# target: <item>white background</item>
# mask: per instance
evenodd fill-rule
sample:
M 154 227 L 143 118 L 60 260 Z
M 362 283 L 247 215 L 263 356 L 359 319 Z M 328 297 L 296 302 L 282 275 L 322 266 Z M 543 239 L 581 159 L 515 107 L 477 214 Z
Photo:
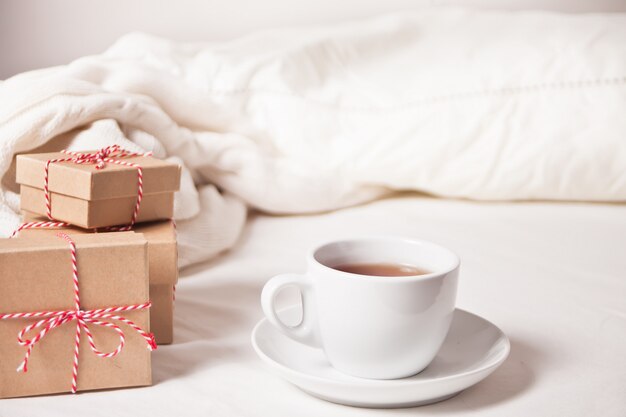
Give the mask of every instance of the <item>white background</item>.
M 66 63 L 81 56 L 101 52 L 123 34 L 138 30 L 178 40 L 221 40 L 231 38 L 264 28 L 331 22 L 435 5 L 454 5 L 485 8 L 558 10 L 571 12 L 626 11 L 626 1 L 622 0 L 362 0 L 265 0 L 261 1 L 239 0 L 53 0 L 0 0 L 0 80 L 27 70 Z

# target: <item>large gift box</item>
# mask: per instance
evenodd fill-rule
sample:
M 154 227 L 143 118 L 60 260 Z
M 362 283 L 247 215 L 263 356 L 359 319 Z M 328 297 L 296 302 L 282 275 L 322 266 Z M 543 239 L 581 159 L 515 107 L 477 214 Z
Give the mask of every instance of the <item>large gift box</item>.
M 149 289 L 152 306 L 150 310 L 150 319 L 152 332 L 158 344 L 168 344 L 173 342 L 173 326 L 174 288 L 178 279 L 177 245 L 175 224 L 172 220 L 136 224 L 132 229 L 138 233 L 142 233 L 148 243 L 149 273 Z M 18 236 L 26 238 L 31 236 L 50 235 L 55 235 L 61 230 L 71 234 L 79 234 L 92 233 L 92 231 L 70 226 L 60 227 L 50 227 L 43 228 L 26 228 L 20 231 Z M 24 221 L 26 225 L 38 222 L 46 225 L 46 219 L 25 212 Z
M 0 398 L 121 387 L 151 385 L 151 362 L 150 351 L 156 347 L 149 332 L 148 250 L 146 241 L 142 235 L 130 232 L 119 233 L 50 235 L 33 236 L 27 239 L 0 239 Z
M 51 153 L 17 155 L 16 163 L 16 180 L 21 186 L 21 209 L 85 228 L 97 228 L 128 224 L 138 222 L 173 218 L 173 193 L 179 189 L 181 166 L 141 154 L 129 153 L 114 146 L 97 151 L 80 153 L 55 152 Z

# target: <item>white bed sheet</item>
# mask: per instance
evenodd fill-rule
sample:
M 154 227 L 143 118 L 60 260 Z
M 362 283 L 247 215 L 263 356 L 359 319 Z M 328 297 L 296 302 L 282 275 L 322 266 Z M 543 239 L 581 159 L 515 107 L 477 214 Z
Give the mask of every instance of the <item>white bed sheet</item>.
M 530 203 L 493 204 L 443 200 L 411 196 L 399 197 L 324 215 L 284 217 L 254 216 L 235 250 L 210 263 L 183 271 L 177 293 L 175 345 L 160 347 L 153 355 L 154 387 L 20 399 L 0 400 L 0 417 L 89 415 L 126 416 L 324 416 L 441 415 L 482 416 L 626 416 L 626 209 L 625 205 Z M 262 315 L 258 299 L 263 282 L 279 272 L 304 270 L 304 251 L 323 240 L 367 234 L 393 234 L 415 236 L 440 242 L 458 252 L 462 260 L 458 306 L 492 320 L 512 339 L 511 355 L 501 368 L 478 385 L 445 402 L 419 408 L 396 410 L 367 410 L 336 405 L 312 398 L 271 373 L 255 355 L 249 341 L 250 332 Z

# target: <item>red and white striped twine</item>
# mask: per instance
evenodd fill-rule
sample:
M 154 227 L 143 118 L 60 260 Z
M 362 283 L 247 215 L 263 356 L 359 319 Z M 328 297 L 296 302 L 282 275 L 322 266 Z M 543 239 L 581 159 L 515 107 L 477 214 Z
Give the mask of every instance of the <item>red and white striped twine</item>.
M 16 235 L 22 230 L 26 229 L 45 228 L 68 227 L 72 225 L 64 222 L 44 221 L 37 221 L 35 222 L 29 222 L 23 223 L 15 230 L 13 232 L 10 237 L 12 238 Z
M 137 168 L 138 186 L 138 192 L 136 202 L 131 219 L 129 224 L 125 226 L 108 227 L 107 230 L 116 231 L 122 231 L 131 230 L 137 219 L 143 195 L 143 171 L 140 165 L 118 159 L 119 158 L 142 156 L 151 156 L 152 152 L 142 153 L 136 153 L 125 150 L 118 145 L 113 145 L 101 149 L 94 153 L 83 153 L 64 150 L 60 151 L 70 156 L 66 158 L 49 159 L 46 163 L 44 173 L 44 192 L 45 196 L 46 212 L 48 219 L 55 220 L 52 216 L 51 198 L 49 190 L 49 168 L 52 163 L 63 162 L 69 162 L 79 164 L 95 164 L 96 169 L 103 169 L 109 163 Z
M 23 328 L 18 334 L 17 339 L 19 344 L 27 348 L 23 362 L 18 366 L 17 371 L 27 372 L 29 358 L 35 345 L 40 341 L 52 330 L 73 320 L 77 322 L 74 344 L 74 353 L 71 386 L 72 393 L 76 393 L 77 389 L 80 338 L 82 330 L 84 331 L 91 349 L 97 356 L 105 358 L 113 357 L 121 352 L 125 344 L 125 336 L 123 331 L 114 321 L 125 323 L 143 337 L 147 343 L 149 350 L 156 350 L 156 344 L 153 334 L 146 332 L 130 320 L 115 313 L 137 310 L 148 309 L 151 305 L 150 301 L 140 304 L 112 307 L 89 310 L 80 310 L 80 298 L 78 268 L 78 263 L 76 253 L 76 247 L 71 237 L 64 233 L 58 233 L 57 236 L 64 239 L 69 243 L 71 255 L 74 296 L 74 309 L 72 310 L 0 314 L 0 319 L 29 319 L 36 318 L 40 320 Z M 97 348 L 90 329 L 89 324 L 105 327 L 113 330 L 119 335 L 119 343 L 117 348 L 110 352 L 102 352 Z M 42 328 L 32 339 L 25 339 L 26 334 L 33 330 Z

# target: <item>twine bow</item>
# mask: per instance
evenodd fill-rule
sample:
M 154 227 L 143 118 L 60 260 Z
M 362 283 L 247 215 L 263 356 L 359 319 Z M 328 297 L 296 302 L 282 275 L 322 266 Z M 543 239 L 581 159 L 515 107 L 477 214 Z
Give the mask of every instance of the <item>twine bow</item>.
M 58 233 L 57 236 L 68 241 L 71 253 L 73 287 L 74 285 L 74 310 L 68 310 L 0 314 L 0 320 L 7 319 L 41 318 L 38 322 L 29 325 L 20 330 L 17 337 L 18 343 L 27 348 L 23 362 L 18 366 L 17 371 L 27 372 L 29 359 L 33 349 L 50 331 L 74 320 L 77 322 L 74 343 L 74 353 L 71 386 L 72 394 L 77 392 L 77 384 L 79 351 L 81 331 L 84 331 L 91 349 L 98 357 L 110 358 L 119 354 L 125 346 L 125 336 L 123 330 L 113 321 L 119 321 L 129 326 L 143 337 L 147 344 L 148 350 L 156 350 L 156 344 L 153 334 L 146 332 L 129 319 L 114 313 L 151 308 L 151 301 L 139 304 L 90 310 L 82 310 L 80 306 L 80 298 L 76 250 L 75 243 L 66 233 Z M 103 352 L 97 348 L 90 329 L 90 324 L 112 329 L 119 335 L 119 343 L 117 348 L 110 352 Z M 38 328 L 42 329 L 30 339 L 25 338 L 28 333 Z
M 69 162 L 77 164 L 95 164 L 95 168 L 99 170 L 105 168 L 107 163 L 133 167 L 137 169 L 138 183 L 138 192 L 135 206 L 129 225 L 118 227 L 110 227 L 106 230 L 119 230 L 117 231 L 131 230 L 136 221 L 143 196 L 143 171 L 141 166 L 137 164 L 122 160 L 122 158 L 141 156 L 151 156 L 152 152 L 142 153 L 129 152 L 118 145 L 112 145 L 91 153 L 85 153 L 63 150 L 61 152 L 67 154 L 69 158 L 59 158 L 48 160 L 45 165 L 44 182 L 44 189 L 46 208 L 46 214 L 49 220 L 54 220 L 52 214 L 51 199 L 49 189 L 49 168 L 52 163 L 63 162 Z M 67 223 L 63 223 L 58 226 L 67 226 Z
M 111 145 L 92 153 L 86 153 L 64 150 L 59 151 L 73 157 L 65 160 L 77 163 L 88 163 L 95 164 L 97 169 L 101 169 L 105 167 L 107 162 L 110 163 L 118 163 L 122 162 L 114 158 L 120 158 L 140 156 L 151 156 L 152 152 L 144 153 L 136 153 L 125 150 L 118 145 Z M 122 165 L 138 166 L 135 164 L 126 163 Z

